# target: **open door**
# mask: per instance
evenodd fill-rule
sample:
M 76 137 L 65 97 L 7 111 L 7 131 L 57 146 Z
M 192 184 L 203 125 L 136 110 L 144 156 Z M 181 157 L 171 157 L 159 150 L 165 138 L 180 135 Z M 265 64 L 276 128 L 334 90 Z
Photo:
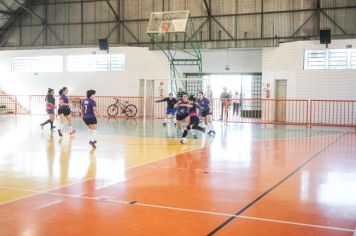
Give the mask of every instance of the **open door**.
M 276 106 L 275 115 L 275 121 L 278 123 L 285 123 L 286 121 L 286 103 L 285 99 L 287 98 L 287 80 L 276 80 L 276 94 L 275 92 L 276 103 L 275 108 Z
M 143 99 L 142 105 L 141 108 L 142 115 L 144 118 L 145 119 L 153 119 L 154 117 L 154 80 L 146 80 L 140 79 L 140 97 L 144 98 Z

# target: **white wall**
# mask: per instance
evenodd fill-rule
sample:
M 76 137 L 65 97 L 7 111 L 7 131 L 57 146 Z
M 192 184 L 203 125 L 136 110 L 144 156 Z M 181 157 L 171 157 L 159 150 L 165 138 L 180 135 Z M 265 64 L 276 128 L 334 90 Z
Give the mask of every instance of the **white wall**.
M 210 49 L 208 50 L 206 49 L 201 51 L 202 56 L 203 72 L 204 73 L 224 74 L 227 73 L 233 74 L 242 73 L 262 73 L 262 49 Z M 198 73 L 198 67 L 178 66 L 178 70 L 181 75 L 184 73 Z M 183 58 L 188 58 L 183 54 L 178 53 L 176 57 Z M 225 70 L 225 65 L 229 65 L 229 70 Z
M 124 72 L 72 72 L 50 73 L 17 73 L 11 72 L 11 58 L 21 56 L 60 55 L 72 55 L 91 54 L 94 52 L 98 54 L 106 54 L 96 48 L 79 48 L 24 50 L 0 51 L 0 69 L 1 73 L 0 82 L 0 90 L 13 95 L 38 95 L 45 94 L 49 87 L 53 88 L 57 91 L 64 86 L 68 87 L 71 95 L 83 95 L 87 89 L 96 89 L 98 96 L 110 95 L 119 96 L 139 96 L 139 79 L 151 79 L 161 81 L 167 81 L 170 77 L 170 71 L 168 61 L 165 55 L 160 51 L 151 51 L 147 48 L 135 47 L 112 47 L 109 54 L 120 53 L 125 54 L 125 67 Z M 202 50 L 203 73 L 239 73 L 262 72 L 262 51 L 254 49 L 244 49 L 240 50 L 236 49 Z M 180 72 L 196 72 L 188 67 L 180 67 Z M 159 83 L 155 83 L 155 93 L 158 92 Z M 230 68 L 229 72 L 224 69 L 227 63 Z
M 203 62 L 203 69 L 204 73 L 258 73 L 262 72 L 262 49 L 223 49 L 219 50 L 202 50 Z M 230 70 L 228 71 L 225 70 L 225 65 L 229 65 Z
M 263 88 L 270 82 L 271 98 L 275 98 L 275 80 L 283 79 L 287 79 L 287 97 L 291 99 L 293 98 L 304 99 L 336 99 L 341 100 L 356 99 L 356 70 L 303 70 L 304 50 L 307 49 L 320 49 L 325 48 L 325 45 L 321 45 L 318 39 L 314 41 L 303 41 L 280 44 L 279 48 L 264 48 L 262 51 L 262 76 Z M 329 44 L 329 48 L 334 49 L 341 49 L 346 48 L 346 45 L 351 45 L 356 49 L 356 39 L 351 39 L 349 40 L 332 40 L 332 44 Z
M 0 52 L 0 69 L 1 73 L 0 82 L 0 89 L 8 94 L 22 95 L 45 94 L 49 87 L 53 88 L 57 90 L 64 86 L 68 87 L 71 95 L 84 95 L 86 90 L 91 89 L 97 90 L 97 96 L 110 95 L 139 96 L 139 79 L 154 79 L 159 80 L 169 78 L 170 74 L 167 60 L 163 54 L 150 51 L 146 48 L 122 47 L 112 47 L 109 54 L 121 53 L 125 54 L 125 63 L 124 72 L 72 72 L 50 73 L 17 73 L 11 72 L 11 58 L 19 56 L 59 55 L 72 55 L 91 54 L 94 52 L 98 54 L 107 54 L 95 48 L 80 48 L 58 49 L 25 50 L 3 51 Z

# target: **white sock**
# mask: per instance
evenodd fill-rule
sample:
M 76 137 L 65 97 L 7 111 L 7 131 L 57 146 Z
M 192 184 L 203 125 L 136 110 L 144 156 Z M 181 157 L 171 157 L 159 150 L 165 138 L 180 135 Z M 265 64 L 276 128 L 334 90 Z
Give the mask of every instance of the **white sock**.
M 92 129 L 87 130 L 89 131 L 89 141 L 93 141 L 92 138 Z
M 173 118 L 172 115 L 168 115 L 168 121 L 172 123 L 173 122 Z
M 60 120 L 58 123 L 58 129 L 61 130 L 63 129 L 63 124 Z
M 68 126 L 70 132 L 74 131 L 73 130 L 73 126 L 71 125 Z
M 92 129 L 92 141 L 96 141 L 96 133 L 97 131 Z

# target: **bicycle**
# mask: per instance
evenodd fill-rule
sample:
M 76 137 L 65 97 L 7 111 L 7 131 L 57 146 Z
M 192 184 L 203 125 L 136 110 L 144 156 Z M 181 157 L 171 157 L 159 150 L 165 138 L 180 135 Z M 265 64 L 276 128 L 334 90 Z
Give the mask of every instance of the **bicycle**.
M 120 114 L 124 114 L 128 117 L 134 117 L 137 113 L 137 108 L 135 105 L 131 104 L 130 105 L 128 101 L 124 101 L 124 103 L 119 99 L 117 98 L 115 98 L 113 99 L 117 101 L 115 103 L 108 106 L 107 111 L 107 115 L 110 117 L 114 117 L 118 115 L 119 113 L 119 111 L 121 111 Z

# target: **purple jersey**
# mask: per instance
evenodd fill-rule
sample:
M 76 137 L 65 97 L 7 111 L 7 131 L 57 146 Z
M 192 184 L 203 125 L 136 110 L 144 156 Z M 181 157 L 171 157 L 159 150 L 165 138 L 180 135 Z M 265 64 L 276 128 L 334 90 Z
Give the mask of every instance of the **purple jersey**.
M 202 97 L 204 98 L 200 100 L 197 100 L 199 105 L 200 105 L 201 109 L 201 111 L 205 111 L 209 110 L 209 106 L 210 102 L 209 99 L 206 98 L 206 97 Z
M 84 100 L 82 106 L 83 113 L 83 117 L 84 119 L 91 118 L 95 118 L 94 108 L 92 107 L 96 107 L 96 103 L 93 99 L 89 98 L 88 98 Z
M 189 114 L 189 107 L 183 106 L 179 106 L 178 104 L 177 110 L 177 114 L 180 115 L 184 115 Z M 190 104 L 187 102 L 185 102 L 181 100 L 180 104 Z
M 64 103 L 68 104 L 66 105 L 59 106 L 65 108 L 69 106 L 69 104 L 68 106 L 69 101 L 68 97 L 63 94 L 61 94 L 59 99 L 63 101 L 63 103 Z

